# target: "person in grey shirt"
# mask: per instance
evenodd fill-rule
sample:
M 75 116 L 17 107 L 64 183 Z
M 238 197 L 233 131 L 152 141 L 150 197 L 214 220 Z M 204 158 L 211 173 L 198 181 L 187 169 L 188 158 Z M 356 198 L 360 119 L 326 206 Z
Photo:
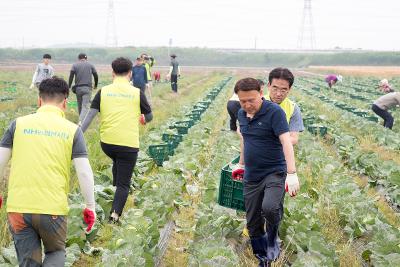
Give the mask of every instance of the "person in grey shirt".
M 81 52 L 78 56 L 79 61 L 73 64 L 70 72 L 69 81 L 69 87 L 71 88 L 72 83 L 75 76 L 75 84 L 72 88 L 73 93 L 75 93 L 77 97 L 78 108 L 79 116 L 79 122 L 83 121 L 84 118 L 89 109 L 90 105 L 91 96 L 92 88 L 92 75 L 94 79 L 94 85 L 93 89 L 96 89 L 98 84 L 98 76 L 97 72 L 95 68 L 92 64 L 87 61 L 87 55 Z
M 30 87 L 31 90 L 35 85 L 38 89 L 40 84 L 44 79 L 50 78 L 54 76 L 54 71 L 53 67 L 49 64 L 51 60 L 51 55 L 49 54 L 44 54 L 43 57 L 43 63 L 38 64 L 34 73 Z
M 177 93 L 178 87 L 178 78 L 180 75 L 180 69 L 178 61 L 176 59 L 177 56 L 175 54 L 171 54 L 171 60 L 170 67 L 168 75 L 167 75 L 170 80 L 171 84 L 171 88 L 174 93 Z
M 374 112 L 384 120 L 383 126 L 386 128 L 392 129 L 394 123 L 394 119 L 393 116 L 387 111 L 391 108 L 400 105 L 400 92 L 393 92 L 382 96 L 373 102 L 372 109 Z

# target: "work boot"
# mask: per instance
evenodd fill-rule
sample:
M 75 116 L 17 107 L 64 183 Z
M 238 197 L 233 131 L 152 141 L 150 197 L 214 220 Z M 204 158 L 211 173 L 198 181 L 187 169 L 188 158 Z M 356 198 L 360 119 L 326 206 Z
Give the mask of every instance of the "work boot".
M 267 259 L 270 261 L 274 261 L 279 257 L 280 253 L 280 245 L 278 241 L 278 232 L 279 224 L 275 225 L 269 225 L 268 228 L 266 236 L 267 236 Z
M 253 249 L 253 253 L 255 256 L 259 261 L 259 267 L 265 267 L 269 266 L 269 263 L 267 257 L 267 235 L 264 235 L 264 236 L 253 238 L 250 239 L 252 248 Z

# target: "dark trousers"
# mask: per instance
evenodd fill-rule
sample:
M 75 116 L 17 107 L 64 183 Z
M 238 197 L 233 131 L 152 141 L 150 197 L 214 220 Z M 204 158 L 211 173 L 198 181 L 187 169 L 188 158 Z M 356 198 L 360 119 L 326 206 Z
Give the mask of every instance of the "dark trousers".
M 284 187 L 286 174 L 283 172 L 282 172 L 269 175 L 261 181 L 254 182 L 244 181 L 244 197 L 246 213 L 247 226 L 254 255 L 260 260 L 261 267 L 267 261 L 274 261 L 279 257 L 280 251 L 280 246 L 278 242 L 278 230 L 280 222 L 283 216 L 283 205 L 285 192 Z
M 239 101 L 229 100 L 227 104 L 227 110 L 229 114 L 230 118 L 230 130 L 235 131 L 237 130 L 238 110 L 239 111 L 241 107 Z
M 262 180 L 257 182 L 249 181 L 244 181 L 244 197 L 246 213 L 247 225 L 250 237 L 255 238 L 263 236 L 266 233 L 265 226 L 268 232 L 272 231 L 270 234 L 277 235 L 278 226 L 283 216 L 283 207 L 285 191 L 284 187 L 285 183 L 285 172 L 277 173 L 269 175 Z
M 65 252 L 65 244 L 67 229 L 67 221 L 66 216 L 39 214 L 8 213 L 8 218 L 9 228 L 13 238 L 19 264 L 19 266 L 29 267 L 52 266 L 59 267 L 64 266 L 66 253 Z M 45 255 L 43 262 L 42 260 L 42 243 L 43 243 Z
M 175 74 L 171 74 L 171 78 L 170 83 L 171 81 L 171 87 L 172 91 L 174 91 L 176 93 L 178 89 L 178 83 L 177 85 L 178 80 L 178 76 Z
M 130 148 L 122 146 L 107 144 L 102 142 L 101 145 L 102 149 L 106 155 L 112 159 L 113 163 L 112 169 L 113 177 L 113 185 L 116 186 L 116 190 L 112 206 L 111 212 L 115 212 L 121 216 L 124 207 L 128 196 L 131 183 L 131 179 L 138 155 L 138 151 L 130 151 L 134 148 Z
M 392 115 L 387 111 L 381 108 L 374 104 L 372 106 L 372 110 L 379 116 L 384 120 L 384 127 L 391 129 L 392 129 L 394 123 L 394 119 Z

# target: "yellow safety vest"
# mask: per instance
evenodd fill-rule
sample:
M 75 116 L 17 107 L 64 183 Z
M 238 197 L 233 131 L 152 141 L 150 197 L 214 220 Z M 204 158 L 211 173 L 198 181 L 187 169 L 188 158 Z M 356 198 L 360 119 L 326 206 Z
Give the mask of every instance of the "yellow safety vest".
M 40 214 L 63 215 L 68 215 L 68 205 L 67 196 L 69 189 L 70 167 L 71 163 L 73 140 L 78 126 L 64 118 L 64 112 L 57 107 L 50 105 L 46 105 L 39 108 L 37 113 L 17 118 L 13 142 L 11 166 L 8 189 L 7 212 L 29 213 Z
M 150 68 L 151 68 L 149 64 L 150 63 L 145 63 L 146 72 L 147 76 L 147 80 L 150 81 L 152 80 Z
M 292 116 L 294 112 L 295 103 L 288 98 L 285 98 L 279 105 L 284 111 L 286 115 L 287 122 L 289 123 Z M 265 99 L 271 101 L 271 100 L 268 93 L 267 95 L 266 93 L 265 98 Z
M 139 128 L 140 106 L 140 89 L 133 87 L 125 77 L 116 77 L 111 85 L 106 86 L 101 89 L 100 116 L 101 120 L 100 129 L 100 138 L 102 142 L 109 144 L 139 148 Z

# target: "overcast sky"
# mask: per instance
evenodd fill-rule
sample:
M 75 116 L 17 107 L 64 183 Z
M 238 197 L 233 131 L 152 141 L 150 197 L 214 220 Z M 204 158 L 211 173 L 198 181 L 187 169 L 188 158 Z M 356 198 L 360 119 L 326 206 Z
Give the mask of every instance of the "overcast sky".
M 295 49 L 297 45 L 303 10 L 304 0 L 140 0 L 114 0 L 115 14 L 117 28 L 118 46 L 168 46 L 168 40 L 172 38 L 173 46 L 194 47 L 254 48 L 257 38 L 257 48 L 276 49 Z M 59 44 L 82 43 L 104 44 L 106 33 L 108 0 L 0 0 L 0 47 L 40 47 L 44 47 Z M 382 50 L 400 50 L 400 0 L 312 0 L 312 10 L 317 49 L 328 49 L 336 47 Z

